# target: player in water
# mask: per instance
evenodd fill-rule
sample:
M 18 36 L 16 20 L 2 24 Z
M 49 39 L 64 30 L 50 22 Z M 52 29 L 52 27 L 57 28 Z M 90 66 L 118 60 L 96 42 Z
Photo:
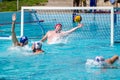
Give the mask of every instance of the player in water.
M 40 42 L 34 42 L 32 46 L 33 53 L 37 54 L 45 52 L 42 50 L 42 43 Z
M 22 36 L 20 39 L 20 40 L 19 42 L 16 36 L 15 29 L 16 16 L 16 14 L 13 14 L 12 17 L 12 27 L 11 31 L 12 35 L 12 41 L 15 47 L 16 46 L 21 46 L 22 47 L 28 44 L 28 38 L 26 36 Z
M 119 56 L 118 55 L 114 55 L 113 57 L 106 59 L 104 57 L 100 56 L 96 56 L 94 60 L 90 59 L 87 59 L 86 65 L 93 65 L 100 66 L 104 68 L 117 68 L 111 64 L 114 64 L 119 58 Z
M 41 40 L 43 43 L 46 39 L 48 44 L 53 44 L 51 43 L 57 42 L 63 37 L 68 35 L 78 29 L 82 27 L 83 25 L 82 24 L 78 24 L 78 26 L 67 31 L 62 31 L 62 24 L 56 24 L 55 26 L 55 30 L 51 31 L 48 31 L 46 34 Z

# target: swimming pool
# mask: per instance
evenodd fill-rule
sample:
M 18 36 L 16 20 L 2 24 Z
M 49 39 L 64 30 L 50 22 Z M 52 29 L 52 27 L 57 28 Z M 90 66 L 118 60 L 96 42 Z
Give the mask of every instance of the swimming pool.
M 48 45 L 47 42 L 43 43 L 43 49 L 46 53 L 38 55 L 33 55 L 33 54 L 30 47 L 34 41 L 38 41 L 42 37 L 41 34 L 42 34 L 40 28 L 39 30 L 38 24 L 25 24 L 24 34 L 31 38 L 29 40 L 29 45 L 24 48 L 15 48 L 11 47 L 12 43 L 10 40 L 0 40 L 0 65 L 1 63 L 0 70 L 0 79 L 11 80 L 119 80 L 120 78 L 120 73 L 119 69 L 109 69 L 91 68 L 93 69 L 86 68 L 85 64 L 87 59 L 93 59 L 95 56 L 100 55 L 105 56 L 103 57 L 108 58 L 116 54 L 120 56 L 120 44 L 116 44 L 112 47 L 110 47 L 109 38 L 109 29 L 105 31 L 107 29 L 104 29 L 100 30 L 102 25 L 107 26 L 109 26 L 109 22 L 105 22 L 104 24 L 99 23 L 99 20 L 96 20 L 96 22 L 87 24 L 87 23 L 88 22 L 84 20 L 84 16 L 83 18 L 83 22 L 82 23 L 86 24 L 84 27 L 76 31 L 67 38 L 65 43 L 63 44 Z M 53 30 L 54 28 L 53 27 L 56 22 L 52 19 L 51 22 L 46 22 L 40 23 L 44 26 L 46 32 L 49 30 Z M 75 26 L 76 26 L 76 24 L 71 22 L 65 23 L 64 24 L 64 20 L 62 20 L 63 28 L 65 30 L 67 30 Z M 17 23 L 16 28 L 17 33 L 19 36 L 19 29 L 20 25 L 18 24 Z M 2 26 L 3 30 L 7 27 L 10 29 L 9 25 L 5 25 L 3 28 Z M 69 16 L 67 13 L 67 16 L 65 14 L 64 16 L 69 17 L 70 20 L 72 16 Z M 63 27 L 66 26 L 68 25 L 71 27 Z M 103 33 L 104 31 L 108 33 L 107 34 Z M 97 17 L 102 14 L 98 14 Z M 61 17 L 60 19 L 59 23 L 61 21 Z M 95 18 L 98 19 L 100 18 Z

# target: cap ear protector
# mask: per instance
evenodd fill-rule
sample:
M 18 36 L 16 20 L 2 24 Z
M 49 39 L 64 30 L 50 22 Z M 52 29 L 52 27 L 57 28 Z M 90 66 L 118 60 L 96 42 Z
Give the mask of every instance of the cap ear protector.
M 102 56 L 96 56 L 95 61 L 97 62 L 101 62 L 105 60 Z
M 28 43 L 28 38 L 25 36 L 24 36 L 20 38 L 20 43 L 22 43 L 24 45 Z
M 35 42 L 34 44 L 34 48 L 37 49 L 41 49 L 42 45 L 42 43 L 40 42 Z

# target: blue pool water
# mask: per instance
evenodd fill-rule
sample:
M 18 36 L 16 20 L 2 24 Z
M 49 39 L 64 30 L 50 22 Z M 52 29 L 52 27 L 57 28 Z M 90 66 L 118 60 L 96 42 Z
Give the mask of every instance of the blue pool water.
M 42 48 L 45 52 L 43 54 L 35 55 L 32 53 L 31 48 L 32 43 L 41 39 L 42 35 L 41 36 L 42 33 L 40 29 L 38 24 L 25 24 L 24 35 L 27 35 L 29 38 L 29 45 L 23 48 L 17 47 L 16 48 L 12 47 L 12 41 L 10 40 L 0 40 L 0 79 L 7 80 L 119 80 L 120 78 L 120 72 L 119 68 L 117 69 L 110 69 L 92 68 L 88 68 L 85 64 L 87 59 L 94 59 L 94 57 L 100 55 L 106 57 L 104 58 L 109 58 L 116 54 L 116 55 L 120 55 L 120 44 L 116 44 L 112 47 L 110 47 L 110 40 L 109 38 L 110 34 L 110 30 L 107 28 L 104 29 L 103 27 L 107 27 L 109 26 L 108 22 L 107 22 L 103 24 L 99 23 L 101 21 L 96 20 L 95 22 L 91 21 L 91 23 L 87 24 L 87 21 L 84 20 L 84 17 L 82 22 L 85 26 L 68 36 L 64 44 L 60 44 L 48 45 L 45 41 Z M 54 28 L 53 27 L 56 22 L 54 20 L 50 22 L 46 22 L 40 23 L 44 26 L 45 32 L 45 33 L 49 30 L 53 30 Z M 64 19 L 62 22 L 63 26 L 63 30 L 67 30 L 72 28 L 76 26 L 76 24 L 71 22 L 65 23 L 64 24 Z M 12 28 L 10 26 L 12 25 L 6 25 L 4 27 L 0 27 L 4 30 Z M 17 35 L 19 35 L 19 29 L 20 25 L 18 24 L 17 23 L 16 28 Z M 119 63 L 120 63 L 119 59 L 116 63 L 118 68 L 120 66 Z M 10 34 L 10 32 L 8 33 L 3 33 L 3 35 L 6 34 L 6 35 Z M 99 14 L 95 16 L 99 17 Z M 64 27 L 66 26 L 71 26 L 69 27 Z M 95 18 L 98 19 L 100 18 Z

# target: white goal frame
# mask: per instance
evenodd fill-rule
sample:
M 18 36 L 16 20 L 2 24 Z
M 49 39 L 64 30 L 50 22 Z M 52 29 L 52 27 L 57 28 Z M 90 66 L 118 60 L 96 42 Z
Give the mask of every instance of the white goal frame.
M 110 10 L 111 18 L 111 23 L 110 30 L 111 28 L 110 32 L 111 30 L 110 35 L 110 45 L 113 46 L 114 44 L 114 8 L 112 7 L 52 7 L 38 6 L 32 6 L 26 7 L 28 6 L 24 6 L 22 7 L 21 8 L 21 36 L 25 35 L 24 34 L 24 10 L 27 9 L 34 9 L 38 10 L 36 9 L 43 10 L 76 10 L 74 9 L 84 10 L 97 9 Z

